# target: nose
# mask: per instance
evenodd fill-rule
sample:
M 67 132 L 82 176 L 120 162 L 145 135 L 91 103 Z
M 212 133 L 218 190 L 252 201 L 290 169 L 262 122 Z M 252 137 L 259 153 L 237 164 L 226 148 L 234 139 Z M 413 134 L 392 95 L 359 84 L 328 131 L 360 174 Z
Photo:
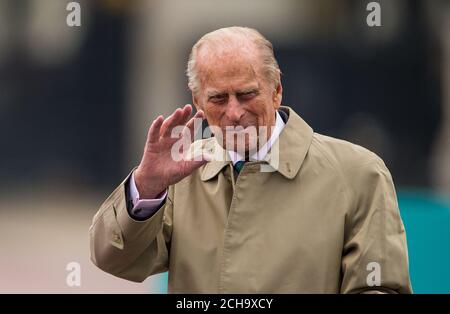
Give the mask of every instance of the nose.
M 245 111 L 244 110 L 241 105 L 237 99 L 235 95 L 230 95 L 226 111 L 226 115 L 230 122 L 237 124 L 238 124 Z

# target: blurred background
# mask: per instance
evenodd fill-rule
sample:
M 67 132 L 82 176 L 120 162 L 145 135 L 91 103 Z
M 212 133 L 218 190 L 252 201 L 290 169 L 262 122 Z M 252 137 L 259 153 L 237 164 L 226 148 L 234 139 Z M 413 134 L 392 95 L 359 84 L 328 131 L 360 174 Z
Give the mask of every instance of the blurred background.
M 381 27 L 369 27 L 366 22 L 368 1 L 362 0 L 229 0 L 225 1 L 203 0 L 77 0 L 81 8 L 81 27 L 69 27 L 66 22 L 68 0 L 0 0 L 0 293 L 87 293 L 132 293 L 165 292 L 167 274 L 158 275 L 138 284 L 118 279 L 100 271 L 90 262 L 88 229 L 94 214 L 103 201 L 139 161 L 150 122 L 159 114 L 166 115 L 191 100 L 184 71 L 191 45 L 205 33 L 221 27 L 237 25 L 255 27 L 272 42 L 283 74 L 284 103 L 294 108 L 317 132 L 355 142 L 377 153 L 391 170 L 397 189 L 401 213 L 407 232 L 412 283 L 415 293 L 450 293 L 450 0 L 393 0 L 377 1 L 381 7 Z M 81 286 L 70 287 L 66 282 L 69 262 L 79 263 L 81 270 Z

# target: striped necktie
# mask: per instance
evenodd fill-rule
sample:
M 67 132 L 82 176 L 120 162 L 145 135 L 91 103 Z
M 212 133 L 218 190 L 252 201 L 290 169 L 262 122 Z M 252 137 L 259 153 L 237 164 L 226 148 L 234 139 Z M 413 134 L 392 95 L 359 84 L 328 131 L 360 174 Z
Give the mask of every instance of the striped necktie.
M 239 174 L 245 163 L 245 162 L 246 161 L 242 160 L 237 162 L 236 163 L 234 166 L 234 168 L 238 174 Z

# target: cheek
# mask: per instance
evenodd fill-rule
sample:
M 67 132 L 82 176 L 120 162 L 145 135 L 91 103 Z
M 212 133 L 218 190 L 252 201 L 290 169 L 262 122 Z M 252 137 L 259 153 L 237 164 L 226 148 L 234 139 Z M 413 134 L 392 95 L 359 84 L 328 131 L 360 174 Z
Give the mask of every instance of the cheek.
M 266 124 L 269 116 L 269 112 L 270 112 L 274 111 L 270 104 L 263 100 L 259 100 L 252 103 L 251 109 L 251 113 L 253 117 L 257 120 L 260 125 L 262 125 Z
M 223 109 L 215 105 L 211 104 L 206 104 L 205 109 L 205 114 L 210 125 L 219 125 L 220 120 L 223 114 L 223 112 L 222 114 Z

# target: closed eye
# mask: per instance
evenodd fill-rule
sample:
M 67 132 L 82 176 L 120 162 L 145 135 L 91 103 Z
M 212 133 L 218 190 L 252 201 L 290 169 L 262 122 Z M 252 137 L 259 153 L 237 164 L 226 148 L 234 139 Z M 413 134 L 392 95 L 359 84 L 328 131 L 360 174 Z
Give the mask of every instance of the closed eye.
M 251 91 L 250 91 L 242 93 L 238 93 L 237 95 L 238 99 L 242 100 L 243 101 L 247 101 L 252 99 L 258 95 L 258 92 L 254 90 L 253 90 Z
M 213 102 L 214 103 L 222 103 L 226 101 L 227 97 L 227 95 L 225 94 L 218 94 L 220 95 L 216 95 L 209 97 L 209 101 Z

